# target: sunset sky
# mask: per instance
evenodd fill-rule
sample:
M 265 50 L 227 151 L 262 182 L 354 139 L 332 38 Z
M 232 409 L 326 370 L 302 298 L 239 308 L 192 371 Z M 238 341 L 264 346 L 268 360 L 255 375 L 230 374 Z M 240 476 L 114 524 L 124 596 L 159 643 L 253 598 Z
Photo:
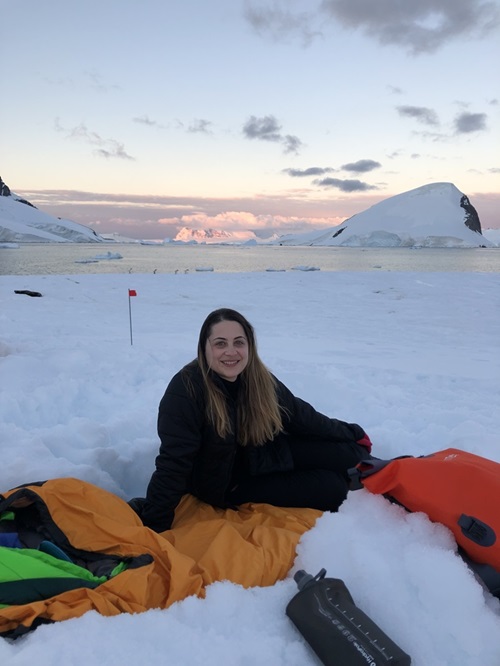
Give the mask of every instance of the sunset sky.
M 22 0 L 2 5 L 0 48 L 2 72 L 0 115 L 0 175 L 11 189 L 48 213 L 87 224 L 100 233 L 117 232 L 136 238 L 172 238 L 181 227 L 255 231 L 261 236 L 331 226 L 385 198 L 433 182 L 452 182 L 471 199 L 479 214 L 483 228 L 500 227 L 499 0 L 284 0 L 145 0 L 141 3 L 113 0 L 70 3 L 65 0 Z

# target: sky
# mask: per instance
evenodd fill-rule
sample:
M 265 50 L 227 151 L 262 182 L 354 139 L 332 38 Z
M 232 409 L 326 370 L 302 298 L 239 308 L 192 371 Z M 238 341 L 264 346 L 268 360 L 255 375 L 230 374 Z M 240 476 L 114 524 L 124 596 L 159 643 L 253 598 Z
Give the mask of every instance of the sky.
M 194 356 L 200 325 L 210 310 L 220 306 L 237 307 L 255 325 L 260 355 L 268 367 L 296 394 L 326 414 L 362 425 L 373 440 L 375 456 L 423 455 L 451 447 L 500 461 L 500 419 L 499 404 L 500 275 L 490 273 L 380 272 L 199 273 L 172 275 L 50 275 L 0 276 L 0 437 L 4 451 L 0 492 L 36 480 L 72 476 L 94 484 L 125 499 L 143 494 L 158 450 L 156 420 L 158 404 L 171 377 Z M 283 611 L 297 589 L 291 575 L 300 568 L 314 574 L 324 567 L 328 575 L 344 581 L 358 606 L 412 657 L 412 666 L 469 666 L 500 664 L 500 602 L 486 593 L 457 556 L 450 531 L 419 514 L 408 514 L 379 496 L 360 490 L 351 492 L 337 514 L 326 513 L 301 537 L 294 565 L 286 579 L 271 586 L 246 589 L 228 580 L 208 586 L 206 599 L 189 597 L 164 610 L 105 618 L 92 611 L 77 619 L 43 627 L 13 644 L 0 639 L 0 660 L 10 666 L 99 663 L 104 666 L 147 664 L 234 665 L 312 666 L 317 663 Z M 137 290 L 131 301 L 133 345 L 129 335 L 128 288 Z M 41 292 L 41 299 L 13 293 L 24 288 Z
M 101 233 L 117 232 L 133 238 L 173 238 L 180 228 L 255 229 L 262 236 L 333 226 L 384 198 L 433 182 L 451 182 L 471 198 L 484 228 L 500 227 L 499 93 L 495 67 L 500 58 L 500 0 L 428 0 L 419 3 L 390 0 L 232 0 L 169 2 L 146 0 L 142 3 L 91 0 L 84 4 L 21 0 L 4 6 L 0 34 L 0 55 L 6 71 L 1 92 L 10 103 L 0 105 L 0 174 L 10 188 L 50 214 L 84 223 Z

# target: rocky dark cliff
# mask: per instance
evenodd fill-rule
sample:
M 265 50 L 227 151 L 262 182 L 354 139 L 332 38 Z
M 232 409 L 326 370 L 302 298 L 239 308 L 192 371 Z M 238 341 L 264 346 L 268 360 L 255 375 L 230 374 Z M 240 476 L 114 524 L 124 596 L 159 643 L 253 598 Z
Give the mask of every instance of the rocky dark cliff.
M 5 184 L 1 177 L 0 178 L 0 196 L 10 196 L 11 194 L 10 188 Z
M 10 189 L 6 184 L 0 176 L 0 196 L 12 196 L 11 190 Z M 15 197 L 15 200 L 19 202 L 27 205 L 32 207 L 36 209 L 36 206 L 24 199 L 19 197 Z
M 477 232 L 482 234 L 481 226 L 478 214 L 476 210 L 472 205 L 466 195 L 462 195 L 460 202 L 460 206 L 464 209 L 466 214 L 464 222 L 467 227 L 473 231 Z

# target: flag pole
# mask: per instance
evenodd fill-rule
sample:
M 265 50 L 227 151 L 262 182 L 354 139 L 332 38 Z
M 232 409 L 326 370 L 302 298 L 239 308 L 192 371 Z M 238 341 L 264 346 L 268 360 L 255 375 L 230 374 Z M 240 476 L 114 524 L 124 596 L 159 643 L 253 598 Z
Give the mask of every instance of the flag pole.
M 137 294 L 136 290 L 130 289 L 128 291 L 129 314 L 130 339 L 130 344 L 133 345 L 132 320 L 131 307 L 131 297 L 136 296 Z

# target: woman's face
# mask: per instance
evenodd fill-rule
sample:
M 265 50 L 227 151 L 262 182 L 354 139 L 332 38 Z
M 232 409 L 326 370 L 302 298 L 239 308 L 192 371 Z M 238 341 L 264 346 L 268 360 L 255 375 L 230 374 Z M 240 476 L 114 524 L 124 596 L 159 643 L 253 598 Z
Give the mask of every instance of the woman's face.
M 235 381 L 240 373 L 244 370 L 248 363 L 248 341 L 245 335 L 243 327 L 237 322 L 233 321 L 223 321 L 214 325 L 207 340 L 205 348 L 205 354 L 208 365 L 215 372 L 223 378 L 229 381 Z

